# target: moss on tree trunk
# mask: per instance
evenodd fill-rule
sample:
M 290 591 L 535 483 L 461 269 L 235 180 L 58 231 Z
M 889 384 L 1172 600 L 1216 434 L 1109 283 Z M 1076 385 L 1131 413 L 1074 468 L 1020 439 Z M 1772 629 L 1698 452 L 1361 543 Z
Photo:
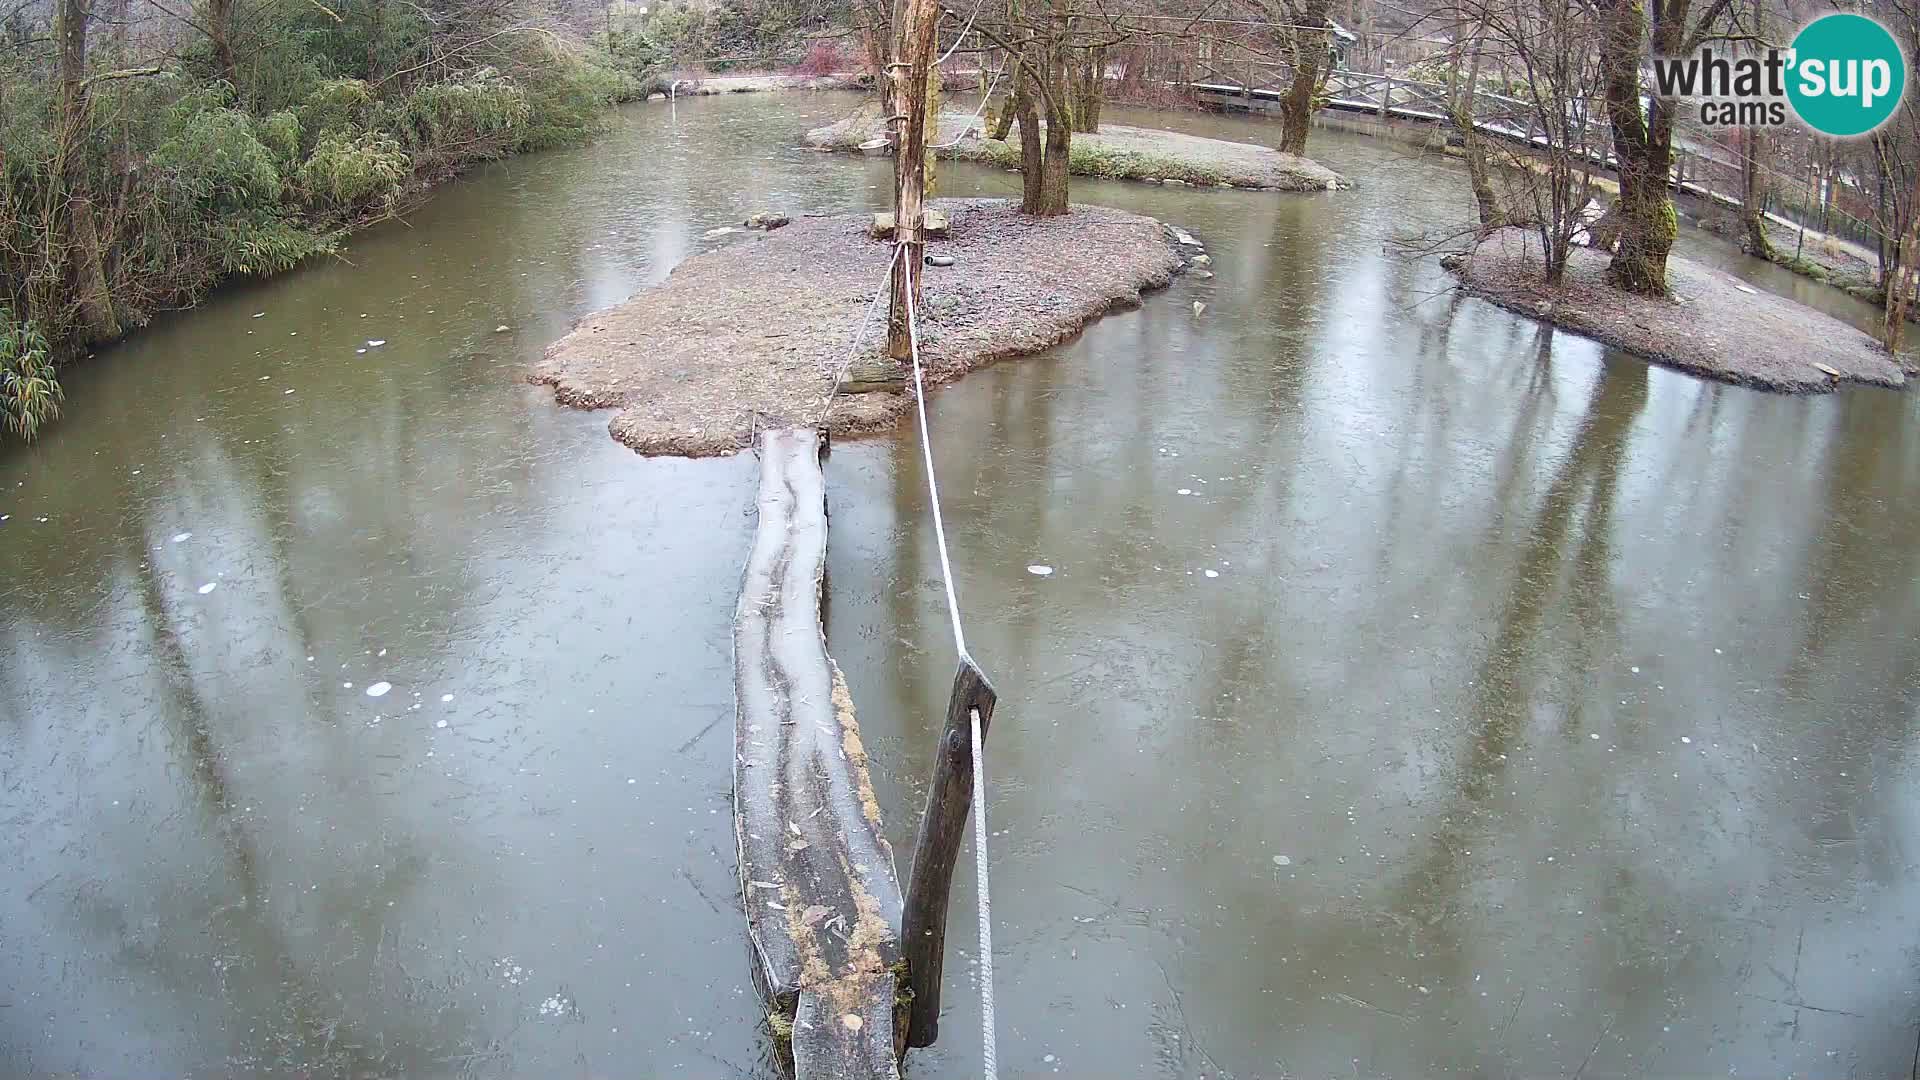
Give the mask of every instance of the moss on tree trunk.
M 1285 153 L 1304 156 L 1322 70 L 1327 64 L 1331 0 L 1306 0 L 1296 8 L 1295 23 L 1289 30 L 1289 60 L 1293 69 L 1293 77 L 1282 103 L 1282 135 L 1279 149 Z
M 1619 231 L 1617 246 L 1608 272 L 1611 282 L 1623 290 L 1646 295 L 1666 294 L 1666 262 L 1677 234 L 1677 218 L 1667 185 L 1672 165 L 1672 111 L 1654 102 L 1651 119 L 1642 109 L 1639 71 L 1640 51 L 1649 26 L 1641 0 L 1606 0 L 1602 15 L 1600 58 L 1607 110 L 1614 140 L 1620 188 L 1616 209 Z

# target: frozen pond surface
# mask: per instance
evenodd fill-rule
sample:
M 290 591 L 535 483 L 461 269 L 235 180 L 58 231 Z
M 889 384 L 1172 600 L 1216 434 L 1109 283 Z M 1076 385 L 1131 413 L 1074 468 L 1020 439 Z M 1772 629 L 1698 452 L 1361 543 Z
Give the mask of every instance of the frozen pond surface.
M 1296 197 L 1080 182 L 1076 197 L 1166 217 L 1206 240 L 1217 279 L 1185 280 L 1046 357 L 980 372 L 934 398 L 933 427 L 970 646 L 1002 691 L 992 742 L 1001 1062 L 1009 1076 L 1906 1075 L 1916 1050 L 1916 690 L 1920 688 L 1920 431 L 1911 397 L 1870 391 L 1794 400 L 1692 381 L 1445 293 L 1440 270 L 1383 253 L 1385 236 L 1468 205 L 1461 177 L 1387 143 L 1318 132 L 1314 153 L 1362 182 L 1354 192 Z M 580 315 L 623 298 L 754 210 L 848 211 L 885 201 L 888 164 L 797 151 L 790 136 L 847 106 L 835 96 L 732 96 L 629 111 L 614 135 L 582 150 L 509 161 L 450 188 L 411 221 L 358 238 L 344 262 L 233 290 L 69 371 L 70 413 L 37 447 L 0 456 L 0 817 L 15 840 L 0 891 L 0 1074 L 241 1076 L 773 1075 L 748 978 L 729 828 L 730 614 L 747 545 L 756 462 L 640 460 L 516 375 Z M 900 437 L 839 445 L 831 460 L 830 645 L 852 683 L 902 870 L 953 663 L 916 442 Z M 910 1062 L 921 1080 L 975 1074 L 970 919 L 954 927 L 943 1044 Z M 1008 194 L 1016 177 L 945 165 L 943 194 Z M 1802 286 L 1698 237 L 1689 243 L 1767 288 Z M 1272 139 L 1260 123 L 1186 117 L 1192 131 Z M 959 910 L 971 914 L 971 859 L 961 860 Z

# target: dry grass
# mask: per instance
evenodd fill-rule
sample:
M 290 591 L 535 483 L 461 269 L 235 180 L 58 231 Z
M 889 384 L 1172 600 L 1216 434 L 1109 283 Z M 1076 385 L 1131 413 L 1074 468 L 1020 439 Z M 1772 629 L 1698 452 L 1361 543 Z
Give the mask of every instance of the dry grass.
M 867 237 L 865 214 L 801 219 L 782 229 L 692 257 L 675 269 L 666 282 L 586 321 L 550 348 L 531 378 L 554 387 L 558 401 L 575 407 L 620 409 L 609 425 L 613 436 L 643 453 L 694 456 L 724 455 L 748 446 L 755 427 L 814 424 L 821 416 L 857 325 L 882 282 L 892 246 Z M 928 250 L 955 256 L 953 268 L 926 267 L 921 332 L 927 375 L 937 385 L 996 359 L 1034 353 L 1061 342 L 1109 309 L 1138 303 L 1142 291 L 1168 283 L 1182 264 L 1163 226 L 1153 219 L 1102 208 L 1076 207 L 1064 218 L 1029 219 L 999 200 L 941 200 L 952 221 L 951 239 L 931 243 Z M 912 402 L 905 393 L 868 393 L 839 397 L 830 413 L 830 431 L 851 434 L 890 428 Z M 870 323 L 860 354 L 877 357 L 884 334 L 884 309 Z

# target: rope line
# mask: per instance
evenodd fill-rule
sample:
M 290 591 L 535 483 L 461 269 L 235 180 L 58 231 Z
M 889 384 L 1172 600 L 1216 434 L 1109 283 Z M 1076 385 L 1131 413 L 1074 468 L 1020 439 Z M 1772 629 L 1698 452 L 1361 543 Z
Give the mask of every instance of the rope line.
M 977 709 L 969 709 L 972 741 L 975 857 L 978 886 L 978 926 L 982 1012 L 983 1074 L 986 1080 L 997 1078 L 997 1048 L 996 1041 L 990 898 L 986 841 L 987 836 L 984 757 L 980 715 Z
M 997 1080 L 997 1051 L 989 873 L 987 845 L 985 770 L 981 718 L 977 708 L 970 708 L 973 789 L 972 793 L 977 894 L 983 1073 L 985 1080 Z M 957 653 L 963 662 L 969 662 L 954 582 L 939 497 L 925 403 L 925 382 L 918 348 L 917 307 L 911 286 L 905 291 L 909 353 L 913 368 L 916 405 L 931 505 L 945 591 Z M 895 267 L 906 265 L 902 259 Z
M 936 479 L 925 402 L 925 384 L 918 350 L 917 309 L 910 284 L 905 290 L 908 335 L 915 387 L 915 400 L 929 490 L 929 495 L 949 613 L 957 652 L 962 659 L 968 657 L 953 578 Z M 906 244 L 899 243 L 897 249 L 903 251 Z
M 934 65 L 936 69 L 947 61 L 964 41 L 978 15 L 984 6 L 985 0 L 978 0 L 975 8 L 953 43 Z
M 981 117 L 995 87 L 1005 68 L 996 70 L 985 90 L 973 114 L 961 128 L 961 133 L 949 142 L 928 145 L 927 149 L 932 150 L 946 149 L 957 145 L 964 140 L 972 129 L 972 123 Z
M 840 395 L 839 390 L 858 352 L 859 345 L 862 340 L 882 297 L 887 295 L 894 266 L 900 261 L 902 248 L 896 245 L 894 252 L 885 270 L 881 285 L 868 307 L 849 344 L 848 351 L 835 376 L 814 426 L 824 428 L 833 407 Z
M 976 873 L 983 1051 L 983 1074 L 986 1080 L 997 1080 L 997 1051 L 986 816 L 985 774 L 981 720 L 978 708 L 970 708 L 973 785 L 972 792 Z M 912 366 L 917 415 L 944 588 L 957 654 L 962 661 L 969 661 L 954 582 L 939 495 L 925 403 L 925 378 L 919 352 L 917 308 L 910 282 L 905 291 L 909 354 Z M 838 386 L 849 368 L 882 297 L 889 295 L 893 274 L 904 271 L 907 245 L 897 240 L 881 288 L 877 291 L 849 345 L 848 354 L 822 408 L 818 426 L 822 426 L 838 396 Z

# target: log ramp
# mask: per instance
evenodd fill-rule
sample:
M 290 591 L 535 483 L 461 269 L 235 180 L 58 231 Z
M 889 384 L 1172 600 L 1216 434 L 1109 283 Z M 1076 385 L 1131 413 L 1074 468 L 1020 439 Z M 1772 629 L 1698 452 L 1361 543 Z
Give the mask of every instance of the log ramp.
M 782 1061 L 800 1078 L 898 1078 L 908 1029 L 899 933 L 903 899 L 891 848 L 885 839 L 850 694 L 826 647 L 820 615 L 827 531 L 822 434 L 809 428 L 762 432 L 758 445 L 762 462 L 757 529 L 737 609 L 734 636 L 737 702 L 734 779 L 738 863 L 754 973 Z

